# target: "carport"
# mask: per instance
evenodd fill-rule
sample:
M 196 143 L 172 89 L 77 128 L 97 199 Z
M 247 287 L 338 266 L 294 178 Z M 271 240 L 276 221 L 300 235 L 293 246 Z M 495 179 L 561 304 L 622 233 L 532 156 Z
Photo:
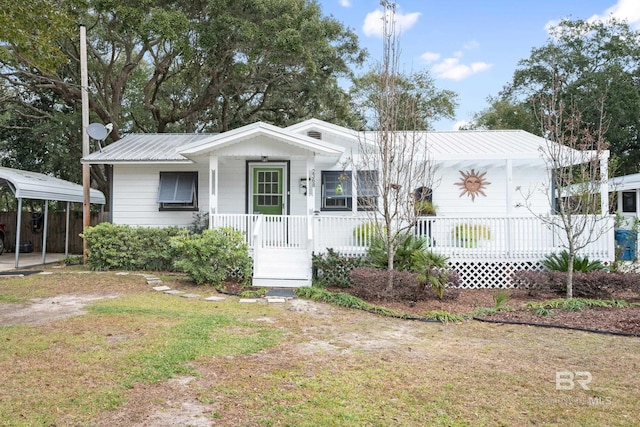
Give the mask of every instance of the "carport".
M 48 218 L 48 201 L 67 201 L 66 215 L 65 256 L 68 256 L 69 225 L 70 217 L 70 202 L 84 203 L 84 197 L 83 186 L 43 174 L 2 167 L 0 167 L 0 185 L 7 185 L 15 196 L 18 202 L 15 243 L 15 268 L 19 268 L 20 248 L 21 242 L 20 238 L 22 218 L 22 199 L 44 200 L 42 258 L 42 264 L 46 264 L 46 249 Z M 90 203 L 105 205 L 106 201 L 104 194 L 97 189 L 90 189 Z

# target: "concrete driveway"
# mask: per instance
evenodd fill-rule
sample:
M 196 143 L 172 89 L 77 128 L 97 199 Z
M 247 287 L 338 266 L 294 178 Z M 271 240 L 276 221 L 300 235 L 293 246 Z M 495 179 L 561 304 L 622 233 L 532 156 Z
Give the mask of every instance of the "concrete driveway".
M 17 270 L 37 267 L 43 265 L 43 257 L 41 252 L 34 252 L 30 253 L 19 253 L 19 261 Z M 13 270 L 16 270 L 15 253 L 10 253 L 4 252 L 0 257 L 0 272 L 5 272 Z M 61 253 L 47 253 L 45 259 L 46 264 L 58 262 L 60 260 L 65 258 L 65 254 Z

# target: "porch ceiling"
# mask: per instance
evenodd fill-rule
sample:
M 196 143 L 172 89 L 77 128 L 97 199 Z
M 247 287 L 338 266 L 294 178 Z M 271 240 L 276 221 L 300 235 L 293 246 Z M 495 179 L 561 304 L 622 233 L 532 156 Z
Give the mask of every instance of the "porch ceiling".
M 266 123 L 259 122 L 217 135 L 206 141 L 202 142 L 197 142 L 187 145 L 180 150 L 180 154 L 186 157 L 197 156 L 217 151 L 223 148 L 249 140 L 259 138 L 267 138 L 275 141 L 293 146 L 318 155 L 329 156 L 340 156 L 344 151 L 343 147 L 303 135 L 294 133 Z

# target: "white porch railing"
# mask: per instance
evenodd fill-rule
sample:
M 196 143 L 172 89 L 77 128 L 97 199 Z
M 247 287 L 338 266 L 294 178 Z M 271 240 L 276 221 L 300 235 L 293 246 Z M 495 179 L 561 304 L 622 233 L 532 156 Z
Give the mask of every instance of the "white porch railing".
M 454 260 L 490 260 L 537 261 L 549 254 L 561 250 L 562 240 L 557 231 L 540 219 L 532 216 L 490 217 L 482 218 L 460 217 L 426 217 L 421 219 L 412 231 L 428 239 L 433 250 Z M 362 232 L 371 220 L 366 217 L 344 216 L 289 216 L 246 214 L 212 214 L 213 227 L 230 227 L 243 232 L 251 248 L 259 241 L 261 247 L 290 248 L 310 248 L 320 254 L 330 248 L 346 255 L 363 255 L 370 244 L 371 233 Z M 599 232 L 594 233 L 594 240 L 579 253 L 590 258 L 608 261 L 614 260 L 613 218 L 607 216 L 598 223 Z M 253 235 L 258 218 L 261 218 L 260 237 L 257 241 Z
M 244 234 L 247 244 L 253 249 L 257 244 L 263 248 L 307 248 L 309 239 L 308 220 L 307 216 L 294 216 L 272 215 L 250 214 L 214 214 L 212 217 L 212 228 L 228 227 L 239 231 Z

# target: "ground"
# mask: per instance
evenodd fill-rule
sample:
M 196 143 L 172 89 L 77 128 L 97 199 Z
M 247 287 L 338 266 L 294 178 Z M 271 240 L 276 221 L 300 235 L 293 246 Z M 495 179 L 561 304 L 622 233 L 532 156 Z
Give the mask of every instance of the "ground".
M 545 315 L 537 314 L 532 310 L 524 307 L 529 303 L 558 299 L 559 295 L 550 293 L 531 296 L 525 290 L 509 289 L 461 289 L 449 291 L 441 301 L 434 296 L 424 301 L 408 302 L 367 301 L 403 313 L 407 313 L 423 318 L 427 312 L 446 312 L 471 318 L 494 322 L 508 322 L 573 328 L 633 335 L 640 336 L 640 306 L 633 303 L 640 303 L 640 298 L 636 295 L 627 294 L 614 296 L 618 299 L 622 299 L 632 304 L 629 308 L 588 308 L 576 311 L 554 309 Z M 507 293 L 507 298 L 503 304 L 506 309 L 490 314 L 478 314 L 478 310 L 489 308 L 494 308 L 496 304 L 494 298 L 499 293 Z M 348 289 L 330 288 L 334 292 L 348 292 Z
M 119 319 L 106 313 L 83 316 L 93 320 L 73 322 L 85 309 L 100 298 L 115 301 L 129 293 L 142 294 L 152 302 L 166 301 L 190 307 L 200 305 L 213 313 L 230 313 L 245 320 L 234 326 L 240 336 L 248 325 L 259 324 L 280 330 L 284 338 L 278 346 L 253 353 L 214 357 L 198 357 L 190 363 L 196 374 L 178 376 L 156 383 L 135 383 L 126 393 L 123 405 L 97 415 L 85 424 L 100 426 L 128 425 L 142 427 L 178 426 L 361 425 L 631 425 L 637 417 L 637 383 L 628 372 L 636 372 L 640 363 L 637 338 L 469 321 L 441 324 L 399 320 L 296 298 L 284 304 L 268 304 L 262 300 L 246 306 L 230 295 L 225 301 L 210 303 L 157 293 L 139 275 L 115 276 L 114 272 L 85 275 L 81 272 L 56 287 L 44 279 L 32 290 L 37 293 L 30 303 L 0 303 L 0 325 L 30 324 L 49 334 L 65 332 L 76 339 L 65 345 L 79 347 L 75 355 L 79 360 L 97 350 L 85 337 L 90 327 L 103 334 L 111 352 L 134 344 L 149 328 L 134 322 L 129 329 L 97 322 L 102 318 Z M 461 291 L 458 298 L 407 305 L 386 304 L 397 311 L 420 313 L 432 310 L 466 313 L 493 306 L 495 291 Z M 609 406 L 589 404 L 591 396 L 576 391 L 560 394 L 553 387 L 558 368 L 592 372 L 594 393 L 613 397 Z M 193 286 L 180 278 L 163 277 L 165 284 L 188 293 L 215 294 L 211 289 Z M 515 308 L 533 299 L 522 292 L 512 291 L 506 305 Z M 16 373 L 4 379 L 20 376 L 27 364 L 42 363 L 15 353 Z M 59 338 L 53 341 L 48 357 L 68 349 Z M 622 319 L 620 309 L 608 309 L 607 326 Z M 57 425 L 81 425 L 60 412 Z M 64 354 L 64 367 L 75 360 Z M 326 412 L 326 418 L 319 418 L 318 412 Z M 47 384 L 42 393 L 53 387 Z

